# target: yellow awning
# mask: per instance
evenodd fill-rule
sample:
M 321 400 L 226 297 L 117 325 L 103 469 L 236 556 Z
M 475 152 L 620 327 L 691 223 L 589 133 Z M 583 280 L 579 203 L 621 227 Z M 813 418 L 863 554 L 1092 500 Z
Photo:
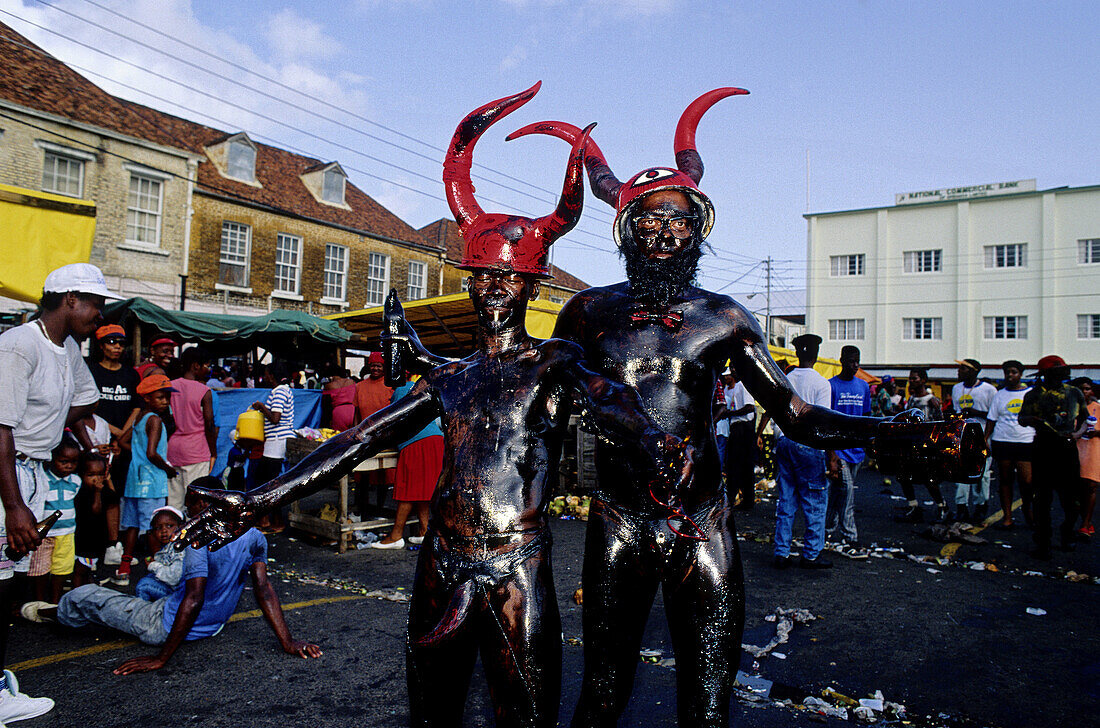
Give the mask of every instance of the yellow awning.
M 88 262 L 95 232 L 96 204 L 84 200 L 0 184 L 0 296 L 33 303 L 39 300 L 46 275 L 56 268 L 73 262 Z

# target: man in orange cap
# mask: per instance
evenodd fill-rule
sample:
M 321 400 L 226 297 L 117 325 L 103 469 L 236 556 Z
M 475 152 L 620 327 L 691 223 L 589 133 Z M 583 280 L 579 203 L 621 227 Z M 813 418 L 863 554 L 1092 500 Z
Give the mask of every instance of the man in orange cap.
M 1035 429 L 1032 469 L 1035 529 L 1032 537 L 1036 543 L 1035 558 L 1051 560 L 1052 523 L 1050 511 L 1054 492 L 1058 494 L 1064 515 L 1060 530 L 1060 545 L 1065 552 L 1074 549 L 1076 519 L 1080 516 L 1083 493 L 1079 479 L 1080 465 L 1074 436 L 1084 429 L 1087 412 L 1085 400 L 1081 390 L 1065 382 L 1071 370 L 1059 355 L 1048 355 L 1040 359 L 1037 366 L 1038 384 L 1025 394 L 1018 419 L 1019 425 Z

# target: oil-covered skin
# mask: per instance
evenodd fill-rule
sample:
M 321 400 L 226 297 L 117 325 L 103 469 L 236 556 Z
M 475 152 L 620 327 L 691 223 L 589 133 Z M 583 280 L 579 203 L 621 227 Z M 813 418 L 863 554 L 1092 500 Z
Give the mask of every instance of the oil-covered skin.
M 413 725 L 459 725 L 472 666 L 480 651 L 500 726 L 553 726 L 556 722 L 560 693 L 560 620 L 553 587 L 546 513 L 549 473 L 555 472 L 569 409 L 561 403 L 576 400 L 606 437 L 633 442 L 632 458 L 649 460 L 650 470 L 664 478 L 668 488 L 688 489 L 692 473 L 691 447 L 657 429 L 645 414 L 634 392 L 585 368 L 580 347 L 570 341 L 533 339 L 525 332 L 524 319 L 528 300 L 538 284 L 533 276 L 483 269 L 470 278 L 470 295 L 479 319 L 478 351 L 470 357 L 438 367 L 422 378 L 405 398 L 377 412 L 355 428 L 332 439 L 287 473 L 247 494 L 192 489 L 212 501 L 208 510 L 185 526 L 181 538 L 194 544 L 218 546 L 242 533 L 266 511 L 307 494 L 349 470 L 360 460 L 417 432 L 434 417 L 441 417 L 445 441 L 444 466 L 432 501 L 430 529 L 419 557 L 412 598 L 407 646 L 408 684 Z

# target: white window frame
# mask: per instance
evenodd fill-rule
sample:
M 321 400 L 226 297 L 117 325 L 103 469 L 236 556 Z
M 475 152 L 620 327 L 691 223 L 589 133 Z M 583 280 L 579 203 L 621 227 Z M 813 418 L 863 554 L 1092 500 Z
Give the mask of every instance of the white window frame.
M 333 243 L 325 243 L 323 284 L 321 303 L 331 305 L 347 305 L 348 275 L 350 259 L 350 249 L 346 246 Z
M 407 290 L 407 301 L 418 300 L 426 297 L 427 287 L 427 264 L 422 261 L 415 261 L 409 260 L 408 265 Z M 418 285 L 413 284 L 418 280 Z
M 130 245 L 151 248 L 160 248 L 163 215 L 164 183 L 167 178 L 166 175 L 150 173 L 143 170 L 131 169 L 127 198 L 127 213 L 125 242 Z M 156 200 L 156 209 L 144 209 L 134 206 L 134 193 L 133 186 L 135 182 L 149 182 L 157 187 Z M 155 221 L 154 226 L 154 240 L 150 242 L 136 239 L 131 233 L 132 227 L 138 226 L 133 220 L 133 216 L 150 215 Z
M 1085 265 L 1095 265 L 1100 264 L 1100 238 L 1092 238 L 1088 239 L 1078 239 L 1078 264 Z
M 219 267 L 217 289 L 251 293 L 250 282 L 250 274 L 252 229 L 250 225 L 229 220 L 223 220 L 219 253 Z M 228 283 L 223 280 L 223 266 L 243 266 L 243 281 Z M 227 243 L 234 246 L 238 246 L 243 235 L 244 250 L 243 254 L 237 250 L 227 250 Z
M 1001 340 L 1026 340 L 1028 336 L 1027 315 L 994 315 L 983 317 L 983 338 L 990 341 Z
M 568 299 L 563 296 L 559 296 L 551 294 L 548 294 L 548 300 L 552 303 L 563 305 Z
M 300 297 L 300 289 L 302 261 L 302 240 L 300 236 L 281 232 L 277 234 L 275 250 L 275 266 L 273 274 L 273 296 Z
M 904 317 L 902 338 L 906 341 L 933 341 L 942 340 L 943 336 L 942 329 L 942 317 Z
M 1092 314 L 1077 314 L 1077 340 L 1095 340 L 1100 339 L 1100 313 Z
M 830 277 L 863 276 L 866 270 L 865 254 L 846 254 L 840 255 L 830 256 Z
M 907 274 L 917 274 L 942 272 L 942 249 L 909 250 L 903 253 L 903 272 Z
M 865 319 L 861 318 L 854 318 L 850 319 L 831 319 L 827 322 L 829 327 L 828 332 L 830 341 L 862 341 L 865 337 Z
M 1027 242 L 1023 243 L 1004 243 L 984 246 L 984 267 L 988 270 L 996 270 L 1014 268 L 1027 268 Z M 1011 265 L 1009 259 L 1009 249 L 1014 249 Z
M 95 156 L 89 153 L 41 140 L 36 140 L 35 145 L 43 150 L 42 190 L 48 193 L 83 199 L 84 193 L 85 167 L 86 163 L 96 160 Z M 47 166 L 51 157 L 76 165 L 78 171 L 77 188 L 77 194 L 54 187 L 47 186 Z M 53 178 L 56 180 L 56 173 Z
M 375 252 L 369 252 L 367 278 L 367 305 L 383 305 L 389 286 L 390 262 L 390 256 Z

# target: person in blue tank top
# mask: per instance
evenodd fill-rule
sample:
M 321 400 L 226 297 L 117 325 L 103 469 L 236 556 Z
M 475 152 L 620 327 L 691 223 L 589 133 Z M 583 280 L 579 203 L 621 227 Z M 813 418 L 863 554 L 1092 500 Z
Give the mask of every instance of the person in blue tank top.
M 139 533 L 147 530 L 154 511 L 165 504 L 168 493 L 168 479 L 175 476 L 176 471 L 167 460 L 167 437 L 162 418 L 169 412 L 170 396 L 173 391 L 169 378 L 162 374 L 153 374 L 137 384 L 137 392 L 144 400 L 131 434 L 131 459 L 122 500 L 120 526 L 124 533 L 123 557 L 116 574 L 111 577 L 112 583 L 123 586 L 129 585 L 130 579 L 131 559 L 135 551 Z

